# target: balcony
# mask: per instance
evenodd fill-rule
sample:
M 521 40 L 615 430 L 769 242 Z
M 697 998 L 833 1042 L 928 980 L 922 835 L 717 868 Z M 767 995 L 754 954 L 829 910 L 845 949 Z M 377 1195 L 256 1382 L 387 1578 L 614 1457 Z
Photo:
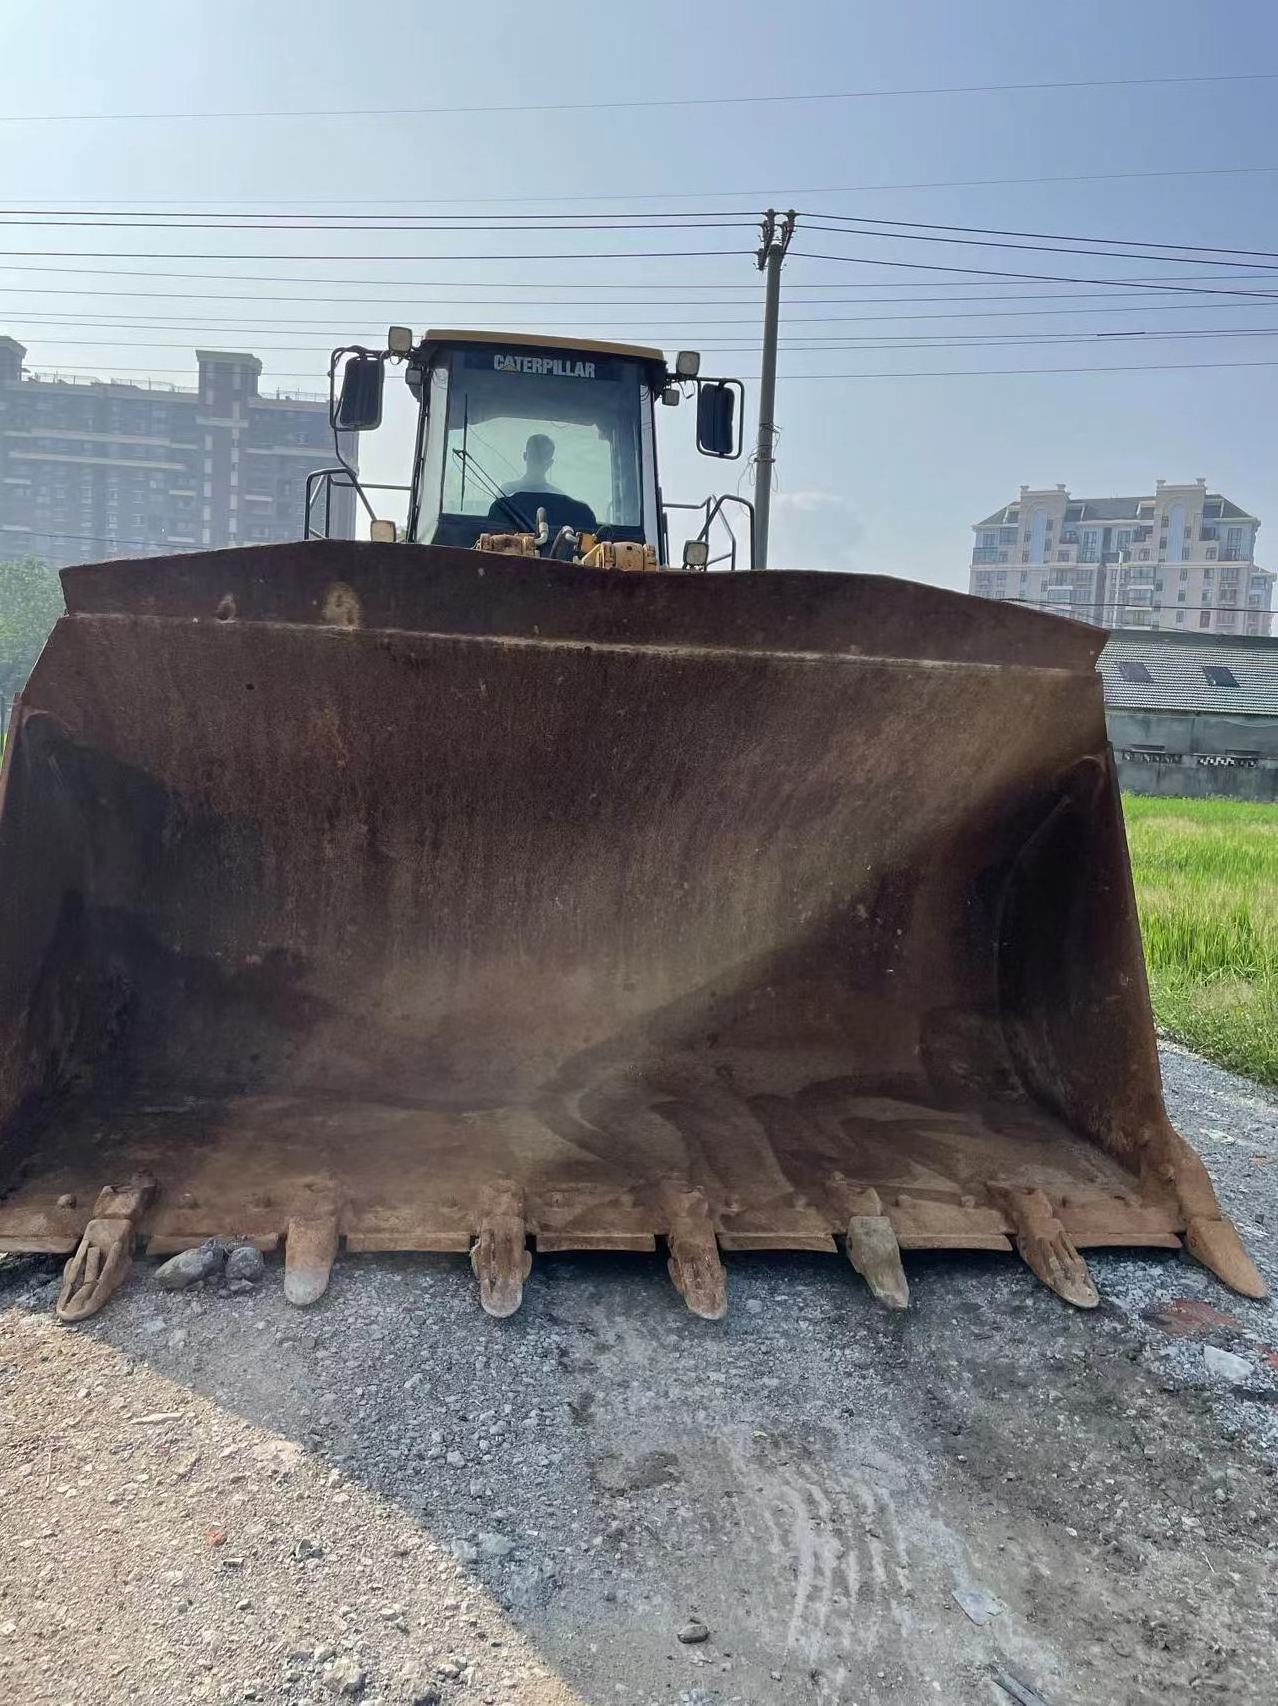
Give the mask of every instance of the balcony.
M 1006 554 L 1001 554 L 997 547 L 978 547 L 973 550 L 972 559 L 973 566 L 996 564 L 1002 561 L 1006 562 Z

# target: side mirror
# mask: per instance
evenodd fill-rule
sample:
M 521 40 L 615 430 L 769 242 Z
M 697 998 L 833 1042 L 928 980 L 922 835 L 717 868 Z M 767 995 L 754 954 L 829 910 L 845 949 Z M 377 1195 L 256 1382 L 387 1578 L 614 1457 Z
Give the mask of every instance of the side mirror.
M 335 413 L 334 424 L 338 430 L 356 432 L 374 429 L 381 424 L 384 377 L 384 363 L 380 354 L 358 353 L 350 356 L 344 365 L 341 389 Z
M 720 458 L 734 458 L 741 452 L 736 425 L 736 387 L 730 381 L 707 381 L 699 385 L 697 401 L 697 448 L 701 453 Z

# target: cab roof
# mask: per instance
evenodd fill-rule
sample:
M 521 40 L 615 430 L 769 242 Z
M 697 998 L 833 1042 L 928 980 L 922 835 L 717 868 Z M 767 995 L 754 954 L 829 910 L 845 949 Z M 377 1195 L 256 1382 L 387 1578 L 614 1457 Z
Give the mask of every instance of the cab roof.
M 423 343 L 469 343 L 510 345 L 602 353 L 632 358 L 648 363 L 665 365 L 664 351 L 655 348 L 583 338 L 483 330 L 429 330 L 424 334 Z

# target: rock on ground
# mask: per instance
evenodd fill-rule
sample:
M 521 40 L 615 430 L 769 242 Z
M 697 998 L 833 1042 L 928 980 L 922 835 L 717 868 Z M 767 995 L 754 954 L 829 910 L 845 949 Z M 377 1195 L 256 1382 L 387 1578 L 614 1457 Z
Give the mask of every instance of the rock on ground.
M 1091 1314 L 1067 1309 L 1009 1256 L 909 1255 L 910 1310 L 882 1311 L 841 1259 L 795 1256 L 729 1256 L 730 1317 L 715 1325 L 688 1316 L 655 1256 L 539 1258 L 520 1314 L 500 1323 L 481 1314 L 465 1258 L 343 1257 L 326 1300 L 304 1315 L 283 1303 L 276 1258 L 249 1291 L 157 1291 L 140 1271 L 94 1322 L 72 1331 L 52 1319 L 58 1263 L 26 1257 L 0 1269 L 0 1699 L 30 1706 L 171 1706 L 177 1702 L 469 1706 L 692 1706 L 987 1706 L 1006 1695 L 999 1673 L 1055 1706 L 1267 1706 L 1278 1695 L 1275 1480 L 1278 1463 L 1278 1336 L 1271 1307 L 1230 1297 L 1204 1271 L 1170 1252 L 1093 1255 L 1102 1306 Z M 1278 1280 L 1272 1233 L 1278 1201 L 1278 1101 L 1176 1050 L 1165 1056 L 1173 1112 L 1206 1158 L 1262 1267 Z M 1235 1385 L 1209 1369 L 1205 1347 L 1246 1360 L 1249 1377 Z M 961 1604 L 979 1589 L 989 1616 L 976 1624 Z M 678 1639 L 692 1621 L 709 1631 L 703 1643 Z

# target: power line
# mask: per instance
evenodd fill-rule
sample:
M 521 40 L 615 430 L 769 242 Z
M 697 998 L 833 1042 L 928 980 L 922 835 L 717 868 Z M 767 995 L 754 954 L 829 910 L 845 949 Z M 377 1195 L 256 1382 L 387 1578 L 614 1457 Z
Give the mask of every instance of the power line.
M 544 213 L 505 215 L 500 223 L 487 214 L 448 214 L 446 224 L 407 214 L 344 214 L 314 215 L 273 212 L 243 220 L 211 210 L 183 210 L 153 215 L 131 209 L 119 210 L 0 207 L 0 225 L 120 229 L 427 231 L 435 232 L 460 230 L 509 231 L 532 226 L 539 230 L 576 230 L 717 229 L 754 221 L 741 210 L 709 210 L 635 216 L 625 213 L 593 212 L 560 216 L 570 222 L 550 221 Z M 1278 262 L 1278 252 L 1216 245 L 1166 243 L 1155 240 L 977 227 L 841 214 L 818 210 L 799 217 L 848 225 L 861 235 L 1044 252 L 1096 254 L 1106 258 L 1164 260 L 1163 254 L 1134 254 L 1103 249 L 1102 244 L 1121 244 L 1123 249 L 1170 250 L 1190 258 L 1189 264 L 1214 265 L 1226 256 L 1250 256 Z M 999 237 L 1033 239 L 1028 243 L 983 241 Z M 892 227 L 889 231 L 859 229 L 868 225 Z M 810 225 L 813 230 L 834 229 L 838 226 Z M 1236 261 L 1237 267 L 1250 267 L 1250 262 Z M 1061 247 L 1087 243 L 1087 248 Z
M 602 232 L 644 230 L 726 230 L 754 223 L 739 212 L 637 220 L 622 214 L 569 216 L 573 223 L 547 220 L 544 215 L 510 215 L 523 223 L 491 222 L 486 215 L 448 215 L 451 223 L 425 222 L 402 223 L 409 216 L 393 216 L 399 223 L 388 223 L 384 216 L 359 216 L 360 223 L 297 223 L 301 216 L 278 216 L 250 221 L 186 214 L 144 218 L 114 214 L 102 219 L 78 211 L 74 216 L 47 217 L 48 209 L 14 217 L 14 209 L 0 209 L 0 226 L 44 228 L 295 232 L 334 231 L 397 233 L 507 232 L 520 230 Z M 1236 271 L 1270 273 L 1278 252 L 1083 236 L 1071 239 L 1049 240 L 1051 234 L 991 231 L 988 235 L 933 235 L 938 232 L 980 232 L 984 229 L 930 224 L 907 230 L 911 222 L 811 213 L 802 215 L 807 230 L 906 241 L 1042 253 L 1059 253 L 1161 263 L 1183 258 L 1182 264 L 1217 266 L 1227 256 L 1252 255 L 1261 259 L 1232 261 Z M 1043 238 L 1032 242 L 995 240 L 1001 236 Z M 1148 252 L 1151 248 L 1174 249 L 1175 256 Z M 1100 246 L 1116 242 L 1126 245 L 1121 249 Z M 842 226 L 813 221 L 842 220 Z M 887 225 L 891 230 L 866 228 Z
M 811 297 L 800 300 L 800 307 L 906 303 L 915 307 L 950 301 L 959 303 L 1093 300 L 1105 307 L 955 311 L 910 314 L 786 315 L 786 324 L 957 320 L 973 318 L 1071 317 L 1104 314 L 1179 313 L 1230 310 L 1261 312 L 1272 298 L 1262 294 L 1256 306 L 1247 300 L 1134 303 L 1100 293 L 1035 293 L 958 297 L 917 298 L 894 296 L 861 298 Z M 112 291 L 86 287 L 0 286 L 0 294 L 67 295 L 78 297 L 124 297 L 141 301 L 173 300 L 201 302 L 334 304 L 360 310 L 403 307 L 404 297 L 335 297 L 266 293 L 209 294 L 197 292 Z M 746 307 L 746 302 L 688 299 L 552 300 L 536 304 L 537 309 L 582 308 L 596 309 Z M 79 324 L 137 326 L 140 311 L 123 309 L 109 320 L 85 321 L 79 313 L 38 310 L 19 305 L 11 311 L 25 323 L 57 321 Z M 532 308 L 526 296 L 500 298 L 436 298 L 411 304 L 416 316 L 423 309 L 463 306 L 484 311 L 504 307 Z M 684 314 L 666 321 L 644 314 L 625 321 L 637 325 L 756 325 L 759 316 L 725 317 Z M 219 314 L 206 316 L 150 314 L 148 322 L 193 326 L 212 324 L 251 330 L 250 323 Z M 603 320 L 573 314 L 555 323 L 561 326 L 615 325 L 615 314 Z M 315 327 L 332 322 L 290 319 L 289 325 Z M 343 333 L 353 335 L 348 321 Z
M 451 223 L 347 223 L 327 225 L 210 219 L 175 215 L 138 219 L 114 215 L 109 218 L 12 216 L 12 210 L 0 210 L 0 226 L 229 231 L 303 232 L 315 230 L 396 233 L 510 232 L 515 230 L 602 232 L 645 230 L 729 230 L 754 221 L 739 213 L 636 220 L 625 215 L 570 215 L 574 223 L 547 220 L 544 215 L 517 215 L 509 217 L 531 223 L 490 222 L 483 216 L 451 215 Z M 810 213 L 802 215 L 806 230 L 841 235 L 1041 253 L 1062 253 L 1130 261 L 1166 262 L 1179 258 L 1183 264 L 1218 266 L 1224 257 L 1248 254 L 1263 258 L 1256 261 L 1232 261 L 1236 272 L 1271 272 L 1278 252 L 1221 248 L 1198 245 L 1149 245 L 1177 250 L 1176 256 L 1139 251 L 1139 240 L 1084 237 L 1063 241 L 1047 240 L 1051 234 L 1008 232 L 1002 236 L 1043 238 L 1029 242 L 996 240 L 999 235 L 935 235 L 939 232 L 979 232 L 982 228 L 930 225 L 906 230 L 910 222 Z M 278 256 L 329 261 L 360 258 L 386 261 L 422 257 Z M 79 251 L 5 250 L 5 254 L 73 256 Z M 202 259 L 254 259 L 253 255 L 197 256 Z M 119 252 L 83 251 L 87 255 L 133 258 Z M 530 255 L 487 257 L 494 259 L 566 258 Z M 1121 250 L 1099 246 L 1115 242 L 1126 244 Z M 894 227 L 890 230 L 864 228 L 873 225 Z M 156 255 L 149 258 L 187 258 L 183 256 Z M 843 220 L 842 225 L 814 221 Z M 458 223 L 469 218 L 478 223 Z
M 1116 243 L 1132 246 L 1172 250 L 1188 254 L 1207 254 L 1216 257 L 1234 255 L 1251 255 L 1278 261 L 1278 252 L 1235 248 L 1216 245 L 1194 245 L 1167 243 L 1155 240 L 1117 238 L 965 226 L 858 216 L 820 212 L 815 217 L 860 225 L 865 223 L 923 231 L 957 232 L 972 235 L 1029 238 L 1050 242 Z
M 513 289 L 512 280 L 422 280 L 312 279 L 297 275 L 254 275 L 232 273 L 212 275 L 212 282 L 312 283 L 319 285 L 365 286 L 406 290 L 432 290 L 442 288 L 476 290 Z M 724 281 L 668 283 L 637 279 L 621 285 L 604 282 L 583 282 L 579 279 L 544 281 L 517 280 L 521 291 L 542 290 L 587 289 L 598 292 L 640 289 L 655 292 L 682 290 L 716 290 L 760 294 L 757 281 L 746 283 Z M 0 271 L 63 274 L 104 277 L 179 279 L 206 281 L 211 278 L 207 272 L 158 271 L 154 269 L 107 269 L 90 266 L 59 266 L 14 264 L 0 260 Z M 1146 293 L 1162 292 L 1175 284 L 1186 284 L 1189 294 L 1203 294 L 1198 277 L 1174 275 L 1109 281 L 1058 279 L 1054 282 L 1093 282 L 1138 290 L 1146 286 Z M 883 282 L 827 281 L 818 284 L 793 281 L 787 283 L 787 295 L 828 289 L 860 291 L 883 287 Z M 910 290 L 969 290 L 978 287 L 961 279 L 918 281 L 891 281 L 895 288 Z M 1254 283 L 1249 274 L 1223 273 L 1202 276 L 1205 280 L 1218 282 L 1238 278 Z M 921 270 L 938 271 L 975 270 L 980 282 L 986 276 L 977 269 L 927 268 Z M 430 260 L 447 262 L 462 257 L 426 257 Z M 937 300 L 976 300 L 980 298 L 942 297 Z M 715 251 L 710 253 L 731 256 L 737 251 Z M 307 256 L 291 256 L 285 258 L 305 262 Z M 116 258 L 146 258 L 126 254 Z M 902 298 L 867 299 L 862 300 L 906 300 Z M 856 257 L 828 257 L 848 261 Z M 246 257 L 215 257 L 221 259 L 242 259 Z M 410 262 L 420 257 L 401 257 Z M 340 259 L 363 259 L 356 255 Z M 995 274 L 991 277 L 1023 276 Z
M 854 349 L 880 351 L 1056 346 L 1097 341 L 1140 339 L 1146 342 L 1205 338 L 1240 339 L 1278 335 L 1278 326 L 1258 328 L 1199 328 L 1163 331 L 1134 330 L 1121 332 L 1089 331 L 1036 335 L 1029 333 L 991 333 L 962 336 L 921 334 L 849 336 L 825 334 L 780 338 L 779 347 L 801 353 Z M 72 338 L 46 337 L 39 328 L 34 340 L 46 347 L 106 349 L 131 348 L 190 350 L 190 343 L 124 338 Z M 741 342 L 739 333 L 734 337 L 711 337 L 702 341 L 702 346 L 722 354 L 755 351 L 761 347 L 759 338 Z M 317 338 L 316 342 L 258 346 L 254 353 L 262 355 L 297 353 L 327 356 L 328 350 Z M 266 336 L 287 335 L 288 328 L 208 327 L 202 329 L 218 335 L 225 331 L 251 331 Z M 175 327 L 104 327 L 104 331 L 153 329 L 171 333 Z M 349 337 L 358 335 L 348 328 L 338 328 L 330 336 Z M 531 325 L 523 330 L 535 336 L 541 329 Z M 200 335 L 201 327 L 190 330 L 190 336 Z M 62 324 L 48 328 L 55 333 L 63 329 Z
M 1245 253 L 1267 254 L 1265 251 L 1220 251 L 1202 258 L 1185 254 L 1169 255 L 1094 247 L 1081 247 L 1064 243 L 1026 243 L 985 238 L 930 235 L 922 231 L 883 230 L 813 223 L 812 215 L 801 215 L 804 230 L 847 236 L 879 238 L 892 241 L 905 241 L 1023 251 L 1033 253 L 1062 253 L 1124 260 L 1190 264 L 1205 266 L 1220 265 L 1226 255 Z M 1271 255 L 1270 263 L 1260 262 L 1232 261 L 1234 268 L 1242 270 L 1272 271 L 1272 262 L 1278 255 Z M 1083 242 L 1124 241 L 1120 239 L 1082 239 Z M 891 222 L 866 220 L 865 224 L 886 224 Z M 1135 249 L 1135 239 L 1129 247 Z
M 939 370 L 891 370 L 875 372 L 809 372 L 787 371 L 778 376 L 789 382 L 816 380 L 863 380 L 961 377 L 971 379 L 1017 375 L 1062 375 L 1082 373 L 1145 373 L 1169 371 L 1258 368 L 1278 367 L 1278 360 L 1240 360 L 1202 362 L 1083 365 L 1069 367 Z M 115 367 L 115 371 L 150 375 L 169 374 L 192 375 L 189 367 L 161 369 L 148 365 Z M 272 370 L 271 379 L 298 379 L 313 380 L 324 377 L 318 367 L 294 371 Z M 32 377 L 40 378 L 63 376 L 80 377 L 71 370 L 55 364 L 54 368 L 38 370 Z M 757 379 L 757 374 L 740 374 L 739 378 L 748 382 Z
M 224 315 L 145 315 L 138 309 L 90 319 L 79 313 L 23 307 L 13 311 L 26 333 L 36 337 L 45 326 L 130 330 L 189 330 L 193 335 L 204 330 L 228 331 L 284 335 L 301 330 L 330 332 L 335 336 L 351 337 L 374 321 L 367 313 L 341 319 L 331 315 L 322 320 L 290 317 L 281 323 L 268 325 Z M 1004 310 L 898 314 L 787 314 L 786 326 L 953 321 L 972 318 L 993 319 L 1234 311 L 1262 312 L 1272 299 L 1264 298 L 1258 304 L 1236 300 L 1189 303 L 1114 304 L 1108 297 L 1104 308 Z M 552 303 L 538 306 L 538 326 L 556 334 L 579 328 L 752 327 L 758 324 L 758 316 L 682 314 L 673 318 L 634 314 L 548 316 L 539 310 L 571 305 Z M 517 298 L 471 305 L 486 311 L 476 319 L 468 316 L 469 330 L 514 331 L 515 323 L 482 324 L 490 308 L 513 305 L 526 310 L 532 305 Z M 324 299 L 265 297 L 261 301 L 319 301 Z M 1133 335 L 1138 329 L 1117 328 L 1113 336 Z M 145 301 L 154 299 L 146 292 L 105 294 L 131 294 Z M 822 305 L 822 298 L 802 303 L 803 307 Z M 696 303 L 691 306 L 743 306 L 736 303 L 718 305 Z M 597 308 L 613 305 L 588 302 L 584 307 Z M 380 338 L 381 328 L 374 332 L 357 334 Z M 655 305 L 661 309 L 679 305 L 663 302 Z M 649 304 L 622 304 L 617 307 L 645 307 Z M 837 306 L 848 305 L 840 299 L 834 299 Z
M 1086 332 L 1066 332 L 1042 335 L 1016 333 L 998 334 L 974 334 L 966 336 L 910 334 L 888 340 L 888 336 L 872 337 L 845 337 L 835 334 L 782 338 L 779 346 L 798 351 L 853 349 L 880 350 L 1054 346 L 1099 341 L 1125 341 L 1136 338 L 1146 342 L 1204 338 L 1237 339 L 1278 335 L 1278 327 L 1260 328 L 1211 328 L 1176 331 Z M 708 344 L 717 345 L 720 353 L 759 348 L 758 341 L 730 344 L 712 338 Z
M 211 209 L 176 209 L 167 213 L 127 207 L 32 206 L 0 206 L 0 222 L 69 224 L 83 221 L 98 226 L 129 228 L 128 221 L 141 220 L 146 228 L 194 228 L 259 229 L 335 229 L 522 229 L 527 223 L 551 229 L 609 229 L 652 228 L 668 220 L 680 226 L 723 222 L 757 224 L 751 209 L 678 210 L 643 212 L 610 212 L 595 210 L 549 216 L 545 212 L 502 214 L 498 223 L 490 213 L 450 213 L 430 218 L 418 213 L 373 213 L 345 212 L 326 214 L 280 210 L 243 215 Z M 315 222 L 298 226 L 296 221 Z
M 1114 279 L 1043 274 L 967 267 L 950 264 L 942 265 L 793 250 L 791 254 L 797 258 L 810 258 L 856 265 L 931 272 L 960 273 L 986 279 L 1020 279 L 1035 282 L 1106 285 L 1116 288 L 1136 287 L 1151 291 L 1168 291 L 1178 294 L 1211 294 L 1218 295 L 1271 297 L 1277 293 L 1246 290 L 1221 290 L 1211 286 L 1201 292 L 1197 286 L 1183 286 L 1155 281 Z
M 1179 363 L 1115 364 L 1044 368 L 937 370 L 897 370 L 874 372 L 788 372 L 782 375 L 787 381 L 826 380 L 856 380 L 934 378 L 961 377 L 971 379 L 1017 375 L 1043 375 L 1089 373 L 1118 373 L 1222 369 L 1233 368 L 1270 368 L 1278 366 L 1278 361 L 1264 360 Z
M 47 538 L 68 539 L 105 545 L 111 548 L 130 546 L 153 549 L 160 546 L 167 554 L 180 554 L 185 551 L 199 549 L 199 546 L 186 546 L 165 540 L 145 540 L 67 532 L 60 530 L 33 526 L 28 530 L 33 538 L 42 539 Z M 127 468 L 127 463 L 120 466 Z
M 188 121 L 263 119 L 326 119 L 390 117 L 458 116 L 483 114 L 605 111 L 767 105 L 1022 92 L 1074 91 L 1086 89 L 1182 86 L 1209 83 L 1273 82 L 1278 74 L 1223 72 L 1180 75 L 956 85 L 743 95 L 681 96 L 553 102 L 543 101 L 507 104 L 342 109 L 338 108 L 152 111 L 120 113 L 52 113 L 0 115 L 0 123 Z
M 1278 165 L 1182 168 L 1094 173 L 1044 174 L 1027 176 L 953 180 L 934 180 L 791 188 L 712 189 L 622 193 L 520 196 L 386 197 L 360 197 L 360 205 L 432 207 L 457 204 L 514 205 L 532 203 L 548 205 L 606 200 L 627 201 L 703 200 L 713 196 L 758 201 L 774 198 L 785 202 L 806 195 L 885 193 L 921 190 L 1134 180 L 1208 176 L 1262 175 L 1278 172 Z M 219 206 L 236 208 L 272 205 L 279 197 L 219 198 Z M 350 198 L 314 198 L 286 197 L 293 205 L 307 208 L 341 205 Z M 133 203 L 145 206 L 174 205 L 186 198 L 130 198 Z M 121 205 L 99 197 L 94 206 L 102 208 Z M 316 214 L 312 217 L 347 218 L 346 212 L 328 216 Z M 75 198 L 63 198 L 59 205 L 70 205 Z M 42 198 L 58 203 L 58 198 Z
M 45 257 L 60 259 L 102 258 L 144 260 L 154 259 L 200 261 L 278 260 L 311 263 L 445 262 L 464 261 L 487 262 L 569 261 L 659 259 L 700 257 L 723 258 L 753 255 L 754 249 L 706 249 L 649 251 L 625 249 L 589 252 L 533 252 L 432 255 L 319 255 L 266 252 L 229 253 L 122 251 L 18 249 L 0 251 L 0 256 Z
M 162 216 L 157 218 L 97 217 L 13 217 L 10 210 L 0 210 L 0 225 L 38 228 L 76 228 L 186 230 L 242 230 L 278 233 L 301 231 L 346 231 L 390 233 L 506 232 L 527 230 L 600 232 L 667 229 L 686 230 L 721 230 L 740 226 L 755 227 L 755 218 L 742 212 L 637 219 L 627 215 L 567 215 L 553 221 L 542 215 L 511 215 L 499 223 L 482 216 L 448 215 L 450 223 L 416 220 L 412 224 L 390 223 L 384 217 L 377 223 L 301 224 L 272 220 L 247 220 Z M 533 226 L 509 221 L 537 221 Z M 482 223 L 460 223 L 472 219 Z
M 977 310 L 973 313 L 949 311 L 927 314 L 786 315 L 786 324 L 813 323 L 928 321 L 973 318 L 1067 317 L 1106 314 L 1180 313 L 1231 310 L 1262 312 L 1272 298 L 1263 295 L 1257 304 L 1235 299 L 1200 302 L 1119 303 L 1109 294 L 1096 292 L 1093 298 L 1105 307 Z M 34 294 L 44 298 L 51 294 L 94 297 L 126 297 L 142 301 L 175 300 L 215 302 L 287 302 L 317 305 L 329 302 L 358 309 L 402 307 L 403 298 L 334 298 L 276 294 L 208 295 L 196 292 L 105 291 L 80 287 L 0 286 L 0 294 Z M 1039 293 L 1027 295 L 919 299 L 902 297 L 840 298 L 808 298 L 800 301 L 800 307 L 906 302 L 915 307 L 948 300 L 960 302 L 1048 300 L 1070 302 L 1080 300 L 1086 293 L 1061 296 Z M 537 303 L 537 310 L 575 307 L 610 308 L 744 307 L 743 302 L 688 299 L 604 301 L 587 299 Z M 667 321 L 645 315 L 625 316 L 626 323 L 645 326 L 720 325 L 756 325 L 759 316 L 726 317 L 685 314 Z M 11 311 L 24 322 L 62 320 L 69 323 L 133 325 L 140 311 L 123 309 L 111 319 L 87 322 L 78 313 L 35 310 L 20 306 Z M 474 301 L 470 298 L 436 298 L 431 302 L 414 301 L 413 310 L 459 306 L 484 310 L 505 307 L 532 308 L 525 296 Z M 221 315 L 201 316 L 152 314 L 149 320 L 174 325 L 218 324 L 251 329 L 247 323 Z M 616 314 L 603 320 L 573 314 L 555 323 L 561 326 L 615 325 Z M 290 319 L 290 326 L 321 326 L 331 322 Z

